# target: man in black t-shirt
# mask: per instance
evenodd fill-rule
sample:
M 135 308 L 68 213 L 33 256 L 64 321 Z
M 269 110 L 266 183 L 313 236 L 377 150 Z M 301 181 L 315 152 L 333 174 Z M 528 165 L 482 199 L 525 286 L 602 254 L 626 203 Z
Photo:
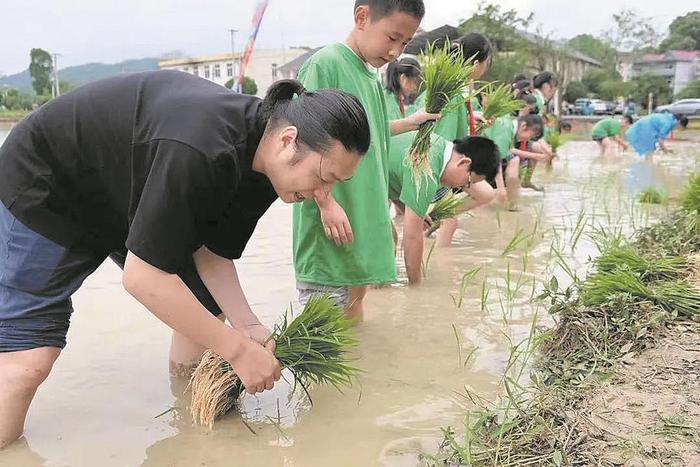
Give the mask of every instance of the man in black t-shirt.
M 353 97 L 336 91 L 306 93 L 298 82 L 286 81 L 273 85 L 265 101 L 249 96 L 236 95 L 213 83 L 174 70 L 120 76 L 89 84 L 46 104 L 15 126 L 0 150 L 0 382 L 0 448 L 19 437 L 35 389 L 45 379 L 64 345 L 72 308 L 70 298 L 82 283 L 109 255 L 124 268 L 124 288 L 175 331 L 170 362 L 176 366 L 196 364 L 204 348 L 211 348 L 231 363 L 250 393 L 268 390 L 281 375 L 272 340 L 265 344 L 270 332 L 262 326 L 245 299 L 232 260 L 240 257 L 259 219 L 278 196 L 288 203 L 328 194 L 333 183 L 351 177 L 370 142 L 365 112 Z M 232 326 L 222 323 L 225 314 Z

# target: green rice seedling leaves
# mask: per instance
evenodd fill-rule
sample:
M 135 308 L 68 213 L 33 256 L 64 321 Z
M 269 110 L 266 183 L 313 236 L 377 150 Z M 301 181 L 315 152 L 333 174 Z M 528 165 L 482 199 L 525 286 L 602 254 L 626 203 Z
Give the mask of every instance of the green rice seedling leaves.
M 452 108 L 463 104 L 462 94 L 475 68 L 474 64 L 466 64 L 460 48 L 452 48 L 450 41 L 446 41 L 442 49 L 430 44 L 423 56 L 423 74 L 424 78 L 423 87 L 425 95 L 425 110 L 430 113 L 450 112 Z M 409 151 L 409 156 L 411 163 L 416 186 L 420 188 L 422 177 L 431 176 L 429 158 L 430 154 L 431 134 L 435 126 L 435 122 L 427 122 L 420 127 Z
M 339 390 L 351 386 L 360 370 L 352 365 L 350 351 L 358 345 L 354 333 L 354 322 L 346 316 L 344 308 L 325 295 L 311 298 L 300 314 L 292 319 L 290 312 L 285 315 L 282 323 L 275 327 L 271 337 L 276 343 L 275 355 L 284 368 L 288 368 L 294 375 L 297 382 L 305 389 L 311 384 L 319 384 L 330 385 Z M 211 427 L 216 419 L 235 407 L 244 390 L 243 386 L 228 362 L 213 352 L 208 351 L 193 374 L 190 383 L 192 394 L 191 412 L 195 421 L 200 424 Z
M 483 100 L 482 112 L 483 117 L 486 122 L 492 122 L 501 117 L 511 115 L 521 109 L 524 103 L 520 100 L 514 99 L 512 88 L 509 84 L 500 84 L 493 82 L 483 86 L 480 90 Z M 480 133 L 489 125 L 482 122 L 478 126 L 477 131 Z
M 462 194 L 456 194 L 450 191 L 447 194 L 434 203 L 432 210 L 431 210 L 428 215 L 434 224 L 425 232 L 425 236 L 428 237 L 438 230 L 442 221 L 455 218 L 464 212 L 466 195 Z
M 465 297 L 466 289 L 470 282 L 480 272 L 482 268 L 481 267 L 477 267 L 463 274 L 461 281 L 460 286 L 459 298 L 457 300 L 453 299 L 457 308 L 461 308 Z
M 688 266 L 687 262 L 683 257 L 675 256 L 662 257 L 656 258 L 648 256 L 642 256 L 631 246 L 612 246 L 603 252 L 595 261 L 598 271 L 608 272 L 612 272 L 616 270 L 626 270 L 638 276 L 644 282 L 649 282 L 659 280 L 668 280 L 677 279 Z
M 534 237 L 534 233 L 525 233 L 525 229 L 519 229 L 501 254 L 500 256 L 503 257 L 507 256 L 517 250 L 521 246 L 525 243 L 529 241 Z
M 653 187 L 649 187 L 639 193 L 638 198 L 639 202 L 645 204 L 665 204 L 667 200 L 665 194 L 657 188 Z

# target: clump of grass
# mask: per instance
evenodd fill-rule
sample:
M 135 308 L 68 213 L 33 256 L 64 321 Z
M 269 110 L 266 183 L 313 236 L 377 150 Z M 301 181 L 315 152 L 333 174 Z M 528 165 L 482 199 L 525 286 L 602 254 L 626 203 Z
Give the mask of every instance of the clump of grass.
M 674 212 L 654 225 L 645 228 L 638 232 L 635 246 L 644 254 L 656 255 L 660 254 L 669 255 L 687 255 L 700 250 L 700 237 L 698 229 L 698 214 L 681 209 Z
M 288 312 L 281 324 L 275 327 L 272 337 L 276 343 L 275 355 L 281 364 L 293 373 L 297 382 L 305 388 L 310 384 L 330 384 L 339 390 L 351 385 L 359 370 L 351 364 L 350 352 L 357 344 L 353 330 L 353 322 L 346 317 L 344 309 L 327 296 L 319 296 L 311 299 L 297 317 L 291 320 Z M 228 362 L 213 352 L 208 351 L 193 374 L 190 383 L 192 394 L 191 412 L 194 420 L 199 424 L 211 427 L 215 420 L 235 407 L 243 393 L 244 387 Z
M 640 203 L 651 204 L 664 204 L 666 201 L 666 197 L 663 192 L 654 187 L 649 187 L 644 190 L 638 195 L 638 199 Z
M 673 280 L 678 278 L 688 266 L 687 262 L 684 257 L 677 256 L 655 257 L 641 255 L 631 246 L 624 246 L 614 245 L 605 250 L 599 257 L 595 259 L 595 264 L 599 272 L 613 272 L 617 270 L 626 270 L 639 277 L 643 281 L 647 282 L 655 280 Z
M 450 42 L 446 41 L 444 47 L 440 48 L 429 45 L 423 58 L 423 74 L 424 78 L 423 87 L 425 94 L 425 110 L 430 113 L 438 113 L 453 110 L 451 106 L 453 102 L 455 107 L 463 104 L 462 93 L 475 68 L 474 64 L 466 64 L 460 48 L 450 48 Z M 435 122 L 426 122 L 420 126 L 409 151 L 409 156 L 416 184 L 419 188 L 423 176 L 430 176 L 430 156 L 431 134 L 435 126 Z
M 432 210 L 428 214 L 432 224 L 425 234 L 428 237 L 438 230 L 442 221 L 455 218 L 464 212 L 465 198 L 467 196 L 460 194 L 456 194 L 452 191 L 448 191 L 447 194 L 434 203 Z
M 524 105 L 523 101 L 515 99 L 513 95 L 512 87 L 506 84 L 499 85 L 495 82 L 486 84 L 480 91 L 483 97 L 482 115 L 486 122 L 492 122 L 501 117 L 511 115 L 521 109 Z M 480 123 L 478 129 L 478 133 L 484 130 L 488 124 Z
M 690 179 L 688 184 L 681 197 L 681 206 L 688 213 L 689 228 L 700 234 L 700 174 L 694 174 Z

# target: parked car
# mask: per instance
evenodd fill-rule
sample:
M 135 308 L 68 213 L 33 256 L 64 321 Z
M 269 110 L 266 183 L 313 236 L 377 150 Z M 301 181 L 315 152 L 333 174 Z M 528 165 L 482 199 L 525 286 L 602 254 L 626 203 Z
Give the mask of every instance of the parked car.
M 604 115 L 608 112 L 608 108 L 605 102 L 599 99 L 593 99 L 592 98 L 591 103 L 593 110 L 593 114 L 598 115 Z
M 617 104 L 615 102 L 609 101 L 605 101 L 606 109 L 606 113 L 609 115 L 614 115 Z
M 654 111 L 659 113 L 663 112 L 667 112 L 685 115 L 693 115 L 700 116 L 700 99 L 683 99 L 673 103 L 669 105 L 664 105 L 656 107 Z
M 616 115 L 621 115 L 625 113 L 625 106 L 624 102 L 618 102 L 615 106 L 613 113 Z
M 592 115 L 593 111 L 592 100 L 588 98 L 580 98 L 575 101 L 574 110 L 576 114 L 581 115 Z

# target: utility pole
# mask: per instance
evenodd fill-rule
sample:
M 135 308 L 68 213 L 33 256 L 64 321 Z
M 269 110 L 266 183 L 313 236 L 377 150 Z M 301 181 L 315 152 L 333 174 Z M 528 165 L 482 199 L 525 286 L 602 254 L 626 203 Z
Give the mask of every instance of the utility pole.
M 236 91 L 237 76 L 236 75 L 236 60 L 235 55 L 236 51 L 235 46 L 235 33 L 239 31 L 235 29 L 229 29 L 231 36 L 232 65 L 233 73 L 232 79 L 234 80 L 234 85 L 232 86 L 232 90 Z
M 52 97 L 58 97 L 60 94 L 59 78 L 58 74 L 58 70 L 57 57 L 61 54 L 55 53 L 51 56 L 53 56 L 53 78 L 52 93 Z

